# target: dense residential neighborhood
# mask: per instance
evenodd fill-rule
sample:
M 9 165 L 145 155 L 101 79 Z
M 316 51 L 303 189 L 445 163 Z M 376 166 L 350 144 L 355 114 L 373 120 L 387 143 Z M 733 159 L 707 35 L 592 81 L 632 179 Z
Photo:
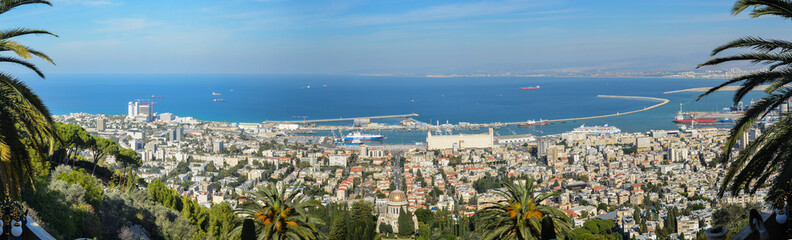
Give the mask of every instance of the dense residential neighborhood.
M 623 235 L 635 239 L 657 239 L 659 229 L 664 229 L 663 236 L 683 236 L 690 239 L 713 225 L 713 213 L 718 205 L 760 203 L 765 193 L 747 196 L 728 196 L 715 201 L 720 178 L 725 172 L 725 167 L 716 160 L 728 133 L 725 129 L 709 128 L 604 135 L 573 133 L 537 137 L 524 135 L 496 137 L 492 147 L 427 150 L 426 145 L 333 145 L 328 137 L 295 135 L 288 129 L 274 125 L 239 123 L 207 122 L 187 117 L 176 117 L 170 114 L 160 114 L 155 122 L 138 121 L 122 116 L 72 114 L 54 117 L 58 122 L 78 124 L 91 133 L 117 141 L 121 147 L 133 149 L 142 156 L 143 162 L 137 173 L 146 182 L 160 180 L 169 187 L 207 207 L 225 202 L 234 207 L 247 200 L 249 191 L 269 182 L 288 192 L 298 191 L 301 198 L 318 200 L 324 205 L 348 205 L 361 200 L 371 203 L 383 223 L 389 216 L 388 207 L 394 200 L 388 197 L 395 192 L 403 192 L 409 212 L 423 209 L 448 211 L 456 221 L 474 216 L 476 212 L 504 198 L 495 192 L 502 191 L 501 181 L 520 181 L 529 178 L 537 180 L 539 192 L 554 191 L 560 194 L 541 203 L 563 210 L 578 228 L 589 219 L 613 220 Z M 520 139 L 497 145 L 498 139 Z M 673 218 L 675 229 L 668 229 L 669 216 Z M 752 139 L 747 135 L 738 145 L 742 146 Z M 114 164 L 113 156 L 103 160 L 108 164 Z M 88 158 L 91 152 L 85 151 L 81 154 Z

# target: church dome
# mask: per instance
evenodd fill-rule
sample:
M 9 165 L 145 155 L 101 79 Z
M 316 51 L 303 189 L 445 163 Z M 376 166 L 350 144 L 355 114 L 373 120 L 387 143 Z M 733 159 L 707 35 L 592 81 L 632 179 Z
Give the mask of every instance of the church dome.
M 407 202 L 407 197 L 405 193 L 399 190 L 395 190 L 390 193 L 388 197 L 388 201 L 392 203 L 403 202 Z

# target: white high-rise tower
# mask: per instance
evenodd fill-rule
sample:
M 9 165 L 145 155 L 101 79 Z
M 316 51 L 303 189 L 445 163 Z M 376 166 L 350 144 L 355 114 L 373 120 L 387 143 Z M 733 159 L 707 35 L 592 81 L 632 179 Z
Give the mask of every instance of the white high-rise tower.
M 136 114 L 135 113 L 135 105 L 134 103 L 130 101 L 128 104 L 128 118 L 134 118 Z

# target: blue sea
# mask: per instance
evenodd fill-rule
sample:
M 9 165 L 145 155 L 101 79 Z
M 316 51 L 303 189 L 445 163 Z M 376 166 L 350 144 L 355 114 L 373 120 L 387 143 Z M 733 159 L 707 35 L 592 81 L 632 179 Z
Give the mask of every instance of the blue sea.
M 178 116 L 191 116 L 201 120 L 235 122 L 258 122 L 272 120 L 322 119 L 417 113 L 420 121 L 435 123 L 457 122 L 486 123 L 581 117 L 631 111 L 654 105 L 656 101 L 598 98 L 600 94 L 656 97 L 670 99 L 670 103 L 651 110 L 623 116 L 552 124 L 533 128 L 502 128 L 496 131 L 501 135 L 530 133 L 536 135 L 554 134 L 569 131 L 581 125 L 613 125 L 627 132 L 645 131 L 653 129 L 678 129 L 671 121 L 680 109 L 680 102 L 684 111 L 717 111 L 732 105 L 732 92 L 717 92 L 697 102 L 696 98 L 700 93 L 693 92 L 666 94 L 662 92 L 689 88 L 714 86 L 723 79 L 616 78 L 534 77 L 467 77 L 450 78 L 394 77 L 315 75 L 188 75 L 180 74 L 138 75 L 134 74 L 82 75 L 50 74 L 46 80 L 26 75 L 20 75 L 44 101 L 53 114 L 80 113 L 126 115 L 128 102 L 137 99 L 152 99 L 155 103 L 154 112 L 171 112 Z M 426 132 L 385 131 L 386 143 L 408 143 L 425 141 Z M 751 92 L 744 102 L 761 97 L 762 92 Z M 542 89 L 524 90 L 520 87 L 538 86 Z M 396 124 L 398 118 L 381 122 Z M 226 102 L 213 102 L 217 98 L 222 98 Z

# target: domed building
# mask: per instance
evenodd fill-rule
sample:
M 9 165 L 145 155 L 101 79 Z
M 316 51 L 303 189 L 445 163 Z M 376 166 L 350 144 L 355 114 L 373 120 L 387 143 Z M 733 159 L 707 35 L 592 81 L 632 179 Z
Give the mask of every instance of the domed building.
M 409 203 L 406 195 L 403 191 L 397 190 L 393 190 L 389 195 L 387 199 L 388 200 L 387 204 L 386 211 L 380 213 L 377 225 L 377 231 L 379 231 L 379 225 L 383 223 L 388 224 L 392 226 L 394 231 L 397 231 L 398 227 L 398 220 L 400 213 L 400 209 L 406 212 L 410 211 L 408 209 Z M 415 216 L 412 216 L 413 220 L 414 228 L 417 228 L 417 220 Z
M 394 190 L 396 191 L 391 192 L 388 197 L 388 213 L 391 214 L 395 214 L 397 219 L 400 211 L 399 208 L 403 208 L 406 212 L 407 210 L 408 204 L 407 197 L 405 193 L 399 190 Z

